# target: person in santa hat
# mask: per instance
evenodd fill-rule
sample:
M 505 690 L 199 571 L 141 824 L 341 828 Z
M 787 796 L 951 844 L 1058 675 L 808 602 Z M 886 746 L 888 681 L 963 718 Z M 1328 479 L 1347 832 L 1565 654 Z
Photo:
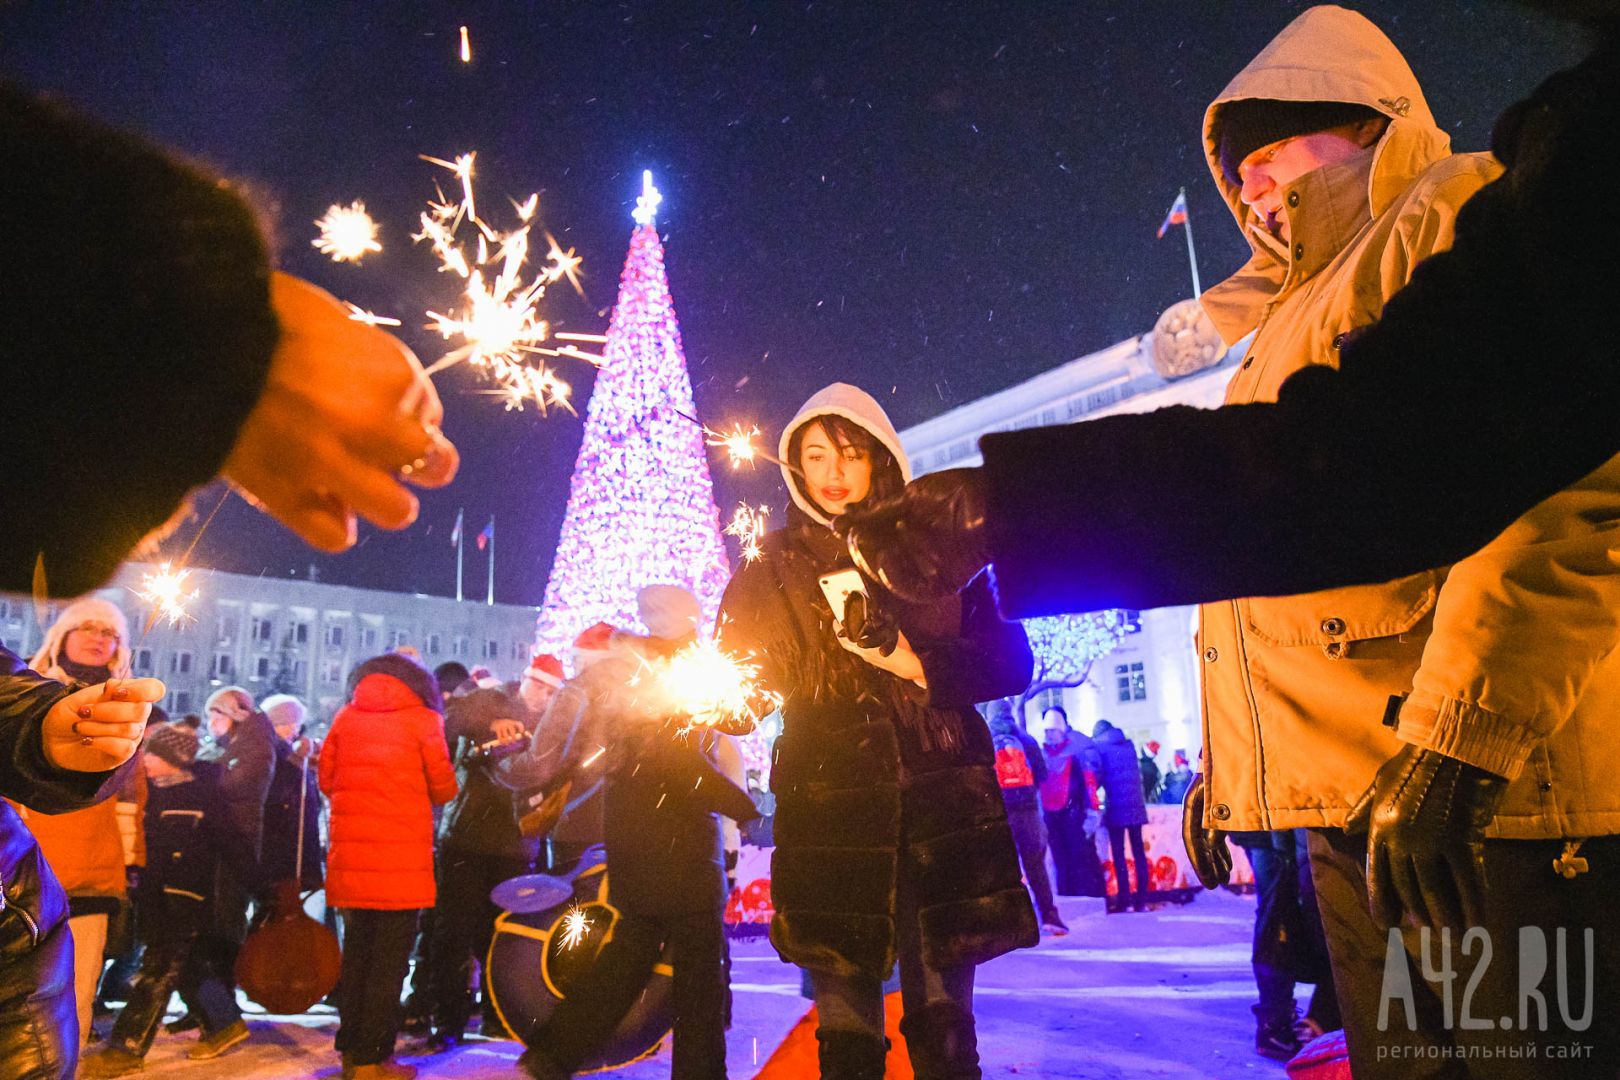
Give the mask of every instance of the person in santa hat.
M 529 748 L 503 758 L 495 767 L 498 780 L 517 793 L 519 818 L 545 804 L 547 795 L 557 796 L 560 784 L 568 784 L 561 821 L 539 825 L 537 835 L 547 832 L 542 861 L 545 872 L 559 875 L 572 867 L 590 847 L 603 842 L 601 787 L 605 769 L 605 754 L 595 752 L 604 747 L 616 719 L 630 704 L 624 692 L 637 671 L 639 660 L 618 639 L 618 630 L 607 622 L 599 622 L 578 634 L 572 649 L 574 676 L 557 687 L 535 726 Z
M 516 696 L 500 685 L 479 688 L 451 699 L 446 706 L 446 732 L 460 790 L 441 816 L 436 857 L 438 900 L 432 921 L 429 954 L 432 1033 L 428 1045 L 437 1053 L 460 1043 L 472 1015 L 471 971 L 487 952 L 498 910 L 488 897 L 496 884 L 532 872 L 539 844 L 522 836 L 511 792 L 494 775 L 495 764 L 504 755 L 521 749 L 551 696 L 562 684 L 562 666 L 555 656 L 544 654 L 533 657 L 523 675 Z M 483 1034 L 500 1034 L 487 986 L 483 989 Z

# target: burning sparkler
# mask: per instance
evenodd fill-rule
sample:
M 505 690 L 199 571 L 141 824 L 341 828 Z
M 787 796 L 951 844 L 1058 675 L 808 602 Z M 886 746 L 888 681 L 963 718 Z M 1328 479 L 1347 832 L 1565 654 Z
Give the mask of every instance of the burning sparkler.
M 450 160 L 424 156 L 423 160 L 453 172 L 462 186 L 460 203 L 447 202 L 442 194 L 420 216 L 421 232 L 412 239 L 429 242 L 444 270 L 464 279 L 461 310 L 446 313 L 428 311 L 429 323 L 446 341 L 457 340 L 459 344 L 426 370 L 429 376 L 462 361 L 489 373 L 508 409 L 520 409 L 531 400 L 543 410 L 553 406 L 569 408 L 570 387 L 554 370 L 529 363 L 531 356 L 567 356 L 599 364 L 603 358 L 568 345 L 553 348 L 543 345 L 552 335 L 549 324 L 538 315 L 537 306 L 548 286 L 566 278 L 578 290 L 577 271 L 581 261 L 571 248 L 565 252 L 548 233 L 547 262 L 530 277 L 524 271 L 530 255 L 530 231 L 538 204 L 537 194 L 513 205 L 521 224 L 511 232 L 500 232 L 477 215 L 473 186 L 475 154 L 467 153 Z M 470 252 L 459 234 L 464 224 L 471 224 L 475 242 Z
M 769 508 L 764 505 L 753 507 L 741 502 L 735 509 L 730 522 L 724 530 L 725 534 L 738 538 L 741 545 L 741 554 L 745 563 L 752 563 L 763 555 L 761 543 L 766 531 Z
M 135 595 L 153 606 L 152 620 L 165 619 L 173 627 L 191 618 L 185 606 L 199 596 L 199 590 L 186 591 L 184 585 L 190 571 L 186 569 L 173 570 L 168 562 L 160 565 L 157 572 L 144 575 L 142 581 L 142 589 Z
M 563 917 L 560 928 L 561 933 L 560 942 L 564 949 L 571 950 L 579 945 L 585 938 L 592 926 L 591 920 L 584 910 L 576 905 L 569 910 Z
M 463 25 L 459 27 L 460 43 L 460 60 L 464 63 L 470 63 L 471 59 L 471 48 L 470 44 L 469 31 L 467 26 Z
M 401 326 L 401 320 L 376 314 L 349 302 L 345 302 L 350 312 L 350 319 L 372 326 Z
M 759 682 L 760 667 L 749 658 L 740 659 L 730 656 L 714 641 L 702 641 L 687 646 L 660 664 L 656 673 L 657 687 L 668 699 L 671 712 L 689 717 L 689 726 L 718 728 L 729 733 L 740 733 L 752 729 L 762 717 L 782 704 L 780 696 L 762 689 Z
M 378 227 L 361 202 L 357 199 L 347 207 L 334 204 L 328 208 L 324 216 L 315 222 L 322 232 L 312 243 L 317 249 L 337 262 L 358 262 L 368 253 L 381 251 L 383 246 L 377 241 Z
M 733 467 L 736 468 L 745 463 L 752 464 L 761 453 L 754 444 L 754 440 L 760 435 L 760 430 L 757 426 L 745 429 L 740 425 L 730 432 L 719 432 L 704 426 L 707 445 L 724 448 Z

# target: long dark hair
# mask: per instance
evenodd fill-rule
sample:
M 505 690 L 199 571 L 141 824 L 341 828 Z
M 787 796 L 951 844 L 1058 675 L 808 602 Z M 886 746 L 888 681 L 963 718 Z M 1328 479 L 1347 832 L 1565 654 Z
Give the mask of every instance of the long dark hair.
M 787 461 L 797 470 L 805 432 L 813 424 L 819 424 L 838 448 L 853 447 L 866 453 L 872 463 L 871 486 L 864 502 L 882 500 L 899 494 L 905 486 L 903 474 L 893 453 L 864 427 L 840 414 L 813 414 L 798 425 L 789 440 Z M 794 473 L 793 482 L 809 504 L 819 506 L 806 487 L 802 477 Z

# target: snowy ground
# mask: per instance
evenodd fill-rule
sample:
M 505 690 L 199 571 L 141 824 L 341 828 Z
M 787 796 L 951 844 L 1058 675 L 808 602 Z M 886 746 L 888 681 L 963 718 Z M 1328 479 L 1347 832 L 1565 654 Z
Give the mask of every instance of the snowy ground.
M 1283 1078 L 1283 1066 L 1254 1055 L 1251 1004 L 1255 999 L 1248 959 L 1254 900 L 1222 893 L 1201 896 L 1192 904 L 1141 914 L 1103 915 L 1100 900 L 1063 901 L 1063 911 L 1074 933 L 980 968 L 976 1006 L 985 1077 L 1035 1077 L 1044 1080 L 1115 1080 L 1141 1077 L 1192 1078 Z M 159 1035 L 144 1075 L 202 1080 L 278 1080 L 291 1077 L 337 1077 L 338 1063 L 330 1043 L 336 1017 L 328 1013 L 296 1017 L 249 1016 L 254 1038 L 230 1055 L 212 1062 L 189 1062 L 183 1055 L 194 1036 Z M 779 962 L 761 939 L 734 946 L 735 1025 L 730 1034 L 730 1073 L 739 1080 L 750 1077 L 808 1005 L 798 995 L 798 974 Z M 517 1043 L 473 1040 L 453 1051 L 433 1057 L 416 1056 L 402 1039 L 400 1059 L 419 1065 L 423 1078 L 516 1077 Z M 617 1080 L 668 1078 L 668 1049 L 661 1056 L 607 1075 Z

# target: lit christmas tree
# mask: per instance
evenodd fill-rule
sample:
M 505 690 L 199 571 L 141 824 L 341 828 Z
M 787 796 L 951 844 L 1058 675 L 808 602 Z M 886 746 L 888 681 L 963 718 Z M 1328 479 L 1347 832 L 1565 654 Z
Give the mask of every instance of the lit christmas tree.
M 1127 635 L 1140 629 L 1134 613 L 1119 609 L 1098 612 L 1027 619 L 1023 621 L 1036 660 L 1034 677 L 1024 696 L 1026 700 L 1048 689 L 1079 686 L 1084 683 L 1095 661 L 1113 651 Z
M 536 631 L 540 650 L 565 655 L 577 633 L 601 620 L 625 629 L 637 628 L 636 593 L 647 584 L 674 584 L 690 588 L 700 603 L 710 631 L 730 570 L 714 496 L 703 432 L 692 420 L 695 407 L 654 216 L 661 198 L 647 173 L 634 216 L 636 222 L 595 385 L 586 411 L 584 435 L 572 478 L 567 510 Z

